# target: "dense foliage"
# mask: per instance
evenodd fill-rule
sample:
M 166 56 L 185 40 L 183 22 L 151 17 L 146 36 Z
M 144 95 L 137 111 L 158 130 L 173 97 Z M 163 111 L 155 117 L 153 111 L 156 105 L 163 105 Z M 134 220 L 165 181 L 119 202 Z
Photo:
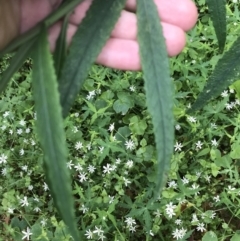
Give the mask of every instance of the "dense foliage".
M 185 114 L 203 88 L 207 79 L 221 55 L 218 51 L 217 40 L 204 1 L 198 0 L 200 16 L 197 26 L 188 35 L 188 44 L 183 53 L 170 60 L 171 76 L 174 81 L 175 91 L 174 107 L 176 140 L 175 141 L 175 152 L 171 161 L 171 168 L 168 183 L 158 200 L 153 199 L 156 176 L 156 152 L 151 118 L 146 109 L 142 73 L 116 71 L 98 66 L 93 66 L 65 124 L 66 135 L 69 152 L 67 165 L 71 173 L 77 220 L 84 240 L 158 240 L 169 241 L 174 240 L 235 241 L 240 239 L 239 230 L 239 200 L 240 118 L 240 94 L 239 83 L 235 82 L 232 86 L 198 112 L 190 115 Z M 67 229 L 56 212 L 44 177 L 42 168 L 43 156 L 35 130 L 35 121 L 36 117 L 31 89 L 31 75 L 32 63 L 29 59 L 14 77 L 9 87 L 0 98 L 0 130 L 1 134 L 0 141 L 1 148 L 0 159 L 1 178 L 0 183 L 0 217 L 0 240 L 72 240 Z M 227 50 L 239 34 L 239 5 L 230 0 L 227 9 L 228 32 L 226 46 Z M 0 73 L 8 66 L 9 56 L 0 61 Z

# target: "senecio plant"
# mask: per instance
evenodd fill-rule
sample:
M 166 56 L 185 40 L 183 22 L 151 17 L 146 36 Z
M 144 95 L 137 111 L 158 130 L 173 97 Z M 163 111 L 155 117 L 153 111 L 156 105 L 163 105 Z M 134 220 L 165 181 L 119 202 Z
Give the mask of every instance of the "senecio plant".
M 44 169 L 47 182 L 56 207 L 62 219 L 68 227 L 74 240 L 80 240 L 75 218 L 70 176 L 66 163 L 68 154 L 63 122 L 67 115 L 92 65 L 106 42 L 125 5 L 126 0 L 94 0 L 91 6 L 76 33 L 69 48 L 66 47 L 66 32 L 69 15 L 82 0 L 65 0 L 59 8 L 31 30 L 13 41 L 0 54 L 0 59 L 7 53 L 15 53 L 8 68 L 3 74 L 0 84 L 0 92 L 4 90 L 13 75 L 22 65 L 26 58 L 32 58 L 33 62 L 32 80 L 33 92 L 37 117 L 36 123 L 39 140 L 44 153 Z M 144 76 L 148 111 L 151 115 L 154 129 L 156 148 L 158 154 L 156 184 L 156 198 L 164 187 L 168 172 L 174 144 L 174 129 L 173 98 L 174 88 L 170 78 L 168 58 L 163 34 L 156 7 L 153 0 L 137 0 L 138 39 L 140 47 L 141 62 Z M 229 85 L 239 77 L 240 69 L 239 61 L 240 47 L 240 39 L 239 37 L 227 53 L 225 53 L 217 65 L 205 88 L 190 111 L 194 111 L 205 105 L 206 101 L 216 96 Z M 206 0 L 218 39 L 220 52 L 223 52 L 226 38 L 226 19 L 225 0 Z M 59 19 L 63 19 L 63 26 L 57 44 L 55 52 L 51 54 L 47 38 L 47 29 Z

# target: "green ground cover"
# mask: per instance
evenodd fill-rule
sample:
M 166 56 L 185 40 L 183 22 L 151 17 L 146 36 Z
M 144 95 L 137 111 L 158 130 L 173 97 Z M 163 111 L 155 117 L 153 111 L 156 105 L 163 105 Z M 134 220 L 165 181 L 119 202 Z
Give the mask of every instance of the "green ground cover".
M 200 111 L 190 115 L 186 114 L 205 84 L 209 75 L 220 57 L 213 27 L 203 0 L 198 0 L 200 16 L 197 25 L 188 35 L 188 44 L 182 54 L 170 60 L 171 68 L 171 75 L 175 85 L 175 108 L 174 106 L 176 136 L 175 151 L 171 161 L 171 169 L 167 184 L 157 201 L 153 199 L 156 176 L 156 154 L 151 119 L 146 109 L 142 73 L 117 71 L 97 66 L 93 67 L 75 104 L 65 122 L 65 126 L 69 153 L 67 165 L 72 175 L 72 183 L 78 225 L 84 240 L 133 241 L 137 240 L 160 241 L 184 240 L 223 241 L 240 241 L 240 183 L 239 179 L 240 157 L 240 84 L 237 82 L 224 91 L 219 97 L 212 101 Z M 31 90 L 31 62 L 30 59 L 14 77 L 9 87 L 0 98 L 0 169 L 1 173 L 0 184 L 0 240 L 22 240 L 65 241 L 72 240 L 67 229 L 56 212 L 43 173 L 42 163 L 43 155 L 35 133 L 35 118 L 34 106 Z M 227 13 L 228 25 L 227 50 L 238 35 L 240 19 L 238 2 L 228 1 Z M 8 64 L 7 57 L 0 62 L 0 74 Z

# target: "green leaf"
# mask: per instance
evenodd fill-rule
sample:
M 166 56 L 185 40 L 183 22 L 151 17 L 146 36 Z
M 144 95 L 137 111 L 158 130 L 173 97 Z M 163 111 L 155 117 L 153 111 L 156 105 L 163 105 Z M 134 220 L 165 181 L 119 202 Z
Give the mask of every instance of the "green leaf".
M 203 241 L 211 241 L 209 240 L 214 241 L 218 241 L 218 239 L 216 235 L 213 231 L 208 231 L 210 232 L 206 232 L 203 237 L 202 240 Z
M 144 75 L 146 94 L 147 102 L 147 106 L 152 118 L 154 129 L 155 138 L 158 156 L 158 176 L 157 185 L 160 190 L 165 184 L 170 166 L 170 160 L 173 152 L 174 138 L 174 127 L 173 104 L 173 96 L 174 88 L 170 78 L 169 65 L 165 42 L 162 31 L 157 10 L 153 0 L 137 0 L 137 7 L 138 31 L 138 39 L 140 47 L 140 52 L 142 67 Z
M 236 232 L 232 237 L 230 241 L 239 241 L 240 239 L 240 230 L 237 230 Z
M 211 19 L 213 23 L 214 28 L 217 36 L 219 46 L 219 50 L 221 53 L 223 52 L 226 40 L 226 30 L 227 26 L 226 21 L 226 0 L 206 0 L 210 14 Z
M 239 62 L 240 54 L 240 37 L 238 37 L 238 38 L 233 44 L 229 50 L 223 56 L 218 62 L 214 70 L 202 92 L 200 94 L 196 101 L 193 105 L 189 112 L 192 112 L 197 110 L 201 108 L 206 105 L 207 102 L 212 98 L 219 96 L 222 91 L 223 91 L 230 85 L 235 81 L 239 79 L 240 75 L 240 66 Z
M 44 164 L 47 181 L 56 206 L 63 220 L 69 228 L 71 234 L 75 240 L 79 240 L 74 214 L 70 175 L 67 169 L 67 153 L 63 121 L 62 116 L 56 76 L 54 70 L 53 63 L 47 40 L 47 31 L 43 31 L 39 36 L 33 52 L 33 91 L 35 102 L 35 107 L 37 115 L 37 121 L 36 125 L 39 139 L 44 153 Z
M 61 31 L 56 43 L 56 47 L 54 53 L 54 60 L 55 70 L 58 78 L 59 80 L 60 74 L 60 73 L 64 64 L 65 59 L 67 54 L 67 44 L 66 39 L 67 29 L 69 21 L 69 15 L 71 14 L 67 14 L 64 18 L 62 24 Z
M 124 8 L 126 0 L 105 0 L 103 1 L 95 0 L 91 5 L 86 17 L 84 18 L 72 40 L 72 43 L 70 47 L 69 54 L 66 59 L 61 76 L 59 83 L 59 89 L 61 97 L 61 104 L 63 108 L 63 116 L 66 117 L 82 85 L 88 74 L 89 69 L 96 59 L 100 52 L 110 35 L 112 30 L 120 15 L 121 10 Z
M 24 44 L 17 52 L 11 60 L 10 62 L 10 66 L 4 72 L 1 78 L 0 83 L 0 93 L 2 93 L 6 88 L 8 83 L 11 79 L 14 74 L 18 71 L 23 64 L 26 59 L 30 54 L 32 49 L 33 44 L 34 45 L 36 39 L 37 38 L 33 39 L 27 43 Z

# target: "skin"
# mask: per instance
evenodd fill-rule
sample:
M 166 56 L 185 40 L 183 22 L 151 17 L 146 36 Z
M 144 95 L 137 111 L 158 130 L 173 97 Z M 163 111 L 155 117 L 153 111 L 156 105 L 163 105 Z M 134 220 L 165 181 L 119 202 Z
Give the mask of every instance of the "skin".
M 127 0 L 125 8 L 122 12 L 120 17 L 109 39 L 96 60 L 96 63 L 104 65 L 108 67 L 124 70 L 140 70 L 141 68 L 137 38 L 136 0 Z M 1 31 L 0 42 L 0 49 L 2 48 L 13 39 L 20 34 L 25 32 L 30 29 L 49 14 L 52 11 L 58 7 L 62 0 L 0 0 L 0 27 Z M 198 15 L 196 7 L 191 0 L 154 0 L 160 16 L 167 48 L 169 56 L 174 56 L 180 53 L 183 49 L 186 43 L 185 33 L 195 25 Z M 84 17 L 87 10 L 91 4 L 91 0 L 84 0 L 75 10 L 70 19 L 67 37 L 68 43 L 70 43 L 78 25 Z M 49 39 L 51 50 L 54 50 L 56 40 L 61 28 L 61 23 L 59 22 L 49 29 Z

